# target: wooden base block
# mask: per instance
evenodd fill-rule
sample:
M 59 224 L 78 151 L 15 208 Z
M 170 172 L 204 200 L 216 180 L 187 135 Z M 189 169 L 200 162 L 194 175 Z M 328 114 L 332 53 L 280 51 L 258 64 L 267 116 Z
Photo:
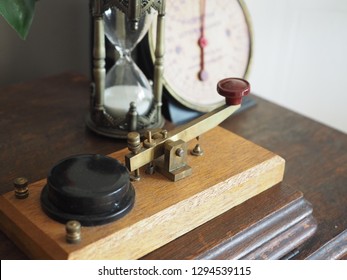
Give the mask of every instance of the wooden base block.
M 13 193 L 8 193 L 0 197 L 0 225 L 2 230 L 25 252 L 32 258 L 45 259 L 137 259 L 168 243 L 234 207 L 279 183 L 283 178 L 285 162 L 282 158 L 220 127 L 216 128 L 203 135 L 200 141 L 205 153 L 202 157 L 188 156 L 188 165 L 193 168 L 191 176 L 180 181 L 172 182 L 160 174 L 147 175 L 142 171 L 142 179 L 134 184 L 136 195 L 134 208 L 129 214 L 115 222 L 100 226 L 82 228 L 82 241 L 78 244 L 68 244 L 65 240 L 65 226 L 51 219 L 42 212 L 40 205 L 40 193 L 46 181 L 45 179 L 31 184 L 29 198 L 20 200 L 15 198 Z M 129 152 L 125 149 L 109 155 L 124 162 L 124 156 Z M 197 143 L 193 140 L 189 145 L 191 150 Z
M 282 184 L 279 184 L 237 206 L 175 240 L 143 257 L 143 259 L 256 259 L 277 259 L 290 257 L 292 253 L 315 233 L 317 226 L 315 219 L 313 218 L 311 205 L 305 200 L 302 193 Z

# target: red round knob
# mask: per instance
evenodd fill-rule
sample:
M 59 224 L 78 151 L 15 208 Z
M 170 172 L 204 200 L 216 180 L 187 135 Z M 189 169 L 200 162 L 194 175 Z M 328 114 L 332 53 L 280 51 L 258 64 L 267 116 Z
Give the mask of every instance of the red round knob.
M 246 80 L 239 78 L 227 78 L 218 82 L 217 87 L 217 89 L 218 93 L 226 98 L 226 104 L 229 105 L 237 105 L 241 104 L 242 98 L 243 96 L 247 95 L 250 91 L 250 84 Z

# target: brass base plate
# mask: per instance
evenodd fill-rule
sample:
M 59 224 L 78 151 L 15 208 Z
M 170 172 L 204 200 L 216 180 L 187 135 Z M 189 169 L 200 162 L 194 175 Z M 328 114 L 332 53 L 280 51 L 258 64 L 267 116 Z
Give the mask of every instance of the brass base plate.
M 202 136 L 200 142 L 205 152 L 204 156 L 198 157 L 188 155 L 188 164 L 193 168 L 191 176 L 176 182 L 172 182 L 159 173 L 148 175 L 142 170 L 140 181 L 134 183 L 136 194 L 134 209 L 126 216 L 115 222 L 100 226 L 82 228 L 82 241 L 78 244 L 68 244 L 65 240 L 65 226 L 51 219 L 42 212 L 40 205 L 40 193 L 47 179 L 44 179 L 29 185 L 30 196 L 26 199 L 17 200 L 12 192 L 7 193 L 0 197 L 0 227 L 29 257 L 37 259 L 137 259 L 149 253 L 245 201 L 282 181 L 285 163 L 282 158 L 220 127 L 216 127 Z M 125 149 L 109 155 L 124 162 L 124 156 L 129 152 Z M 196 141 L 192 141 L 189 145 L 189 150 L 194 148 Z

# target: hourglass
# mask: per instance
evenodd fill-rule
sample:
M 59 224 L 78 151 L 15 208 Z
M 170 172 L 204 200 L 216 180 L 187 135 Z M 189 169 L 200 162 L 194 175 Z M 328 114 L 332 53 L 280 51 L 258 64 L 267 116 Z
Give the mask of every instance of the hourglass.
M 100 134 L 117 138 L 126 138 L 127 132 L 136 131 L 143 135 L 148 129 L 162 127 L 164 123 L 161 113 L 163 58 L 164 42 L 163 38 L 165 6 L 165 1 L 159 0 L 92 0 L 92 9 L 94 32 L 93 61 L 93 82 L 90 113 L 87 118 L 87 127 Z M 131 53 L 147 32 L 155 15 L 157 18 L 157 33 L 156 56 L 152 86 L 131 57 Z M 105 67 L 105 35 L 117 52 L 119 58 L 106 74 Z
M 119 56 L 114 66 L 108 72 L 106 76 L 105 93 L 105 109 L 113 116 L 123 116 L 128 112 L 129 104 L 136 105 L 137 113 L 141 115 L 145 114 L 149 111 L 153 97 L 151 87 L 147 79 L 131 58 L 131 52 L 147 32 L 154 14 L 151 8 L 139 21 L 136 28 L 131 24 L 130 20 L 121 11 L 113 6 L 104 12 L 105 33 L 110 42 L 112 43 L 118 52 Z

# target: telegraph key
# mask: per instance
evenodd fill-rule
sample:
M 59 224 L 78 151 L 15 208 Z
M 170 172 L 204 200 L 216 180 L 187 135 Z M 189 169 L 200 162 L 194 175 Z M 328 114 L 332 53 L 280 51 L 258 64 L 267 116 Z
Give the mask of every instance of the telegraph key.
M 141 145 L 139 132 L 130 132 L 128 136 L 128 147 L 131 153 L 125 156 L 126 168 L 118 160 L 100 155 L 79 155 L 70 157 L 61 161 L 53 167 L 48 177 L 47 182 L 41 193 L 41 204 L 43 209 L 51 218 L 64 223 L 70 220 L 76 220 L 85 226 L 93 226 L 111 222 L 127 214 L 133 206 L 135 198 L 135 192 L 130 180 L 140 180 L 139 168 L 144 165 L 148 165 L 147 169 L 149 173 L 153 173 L 153 167 L 173 182 L 191 175 L 192 170 L 186 161 L 188 154 L 186 142 L 198 137 L 205 132 L 216 126 L 239 108 L 243 96 L 249 94 L 250 86 L 247 81 L 235 78 L 229 78 L 218 82 L 217 91 L 226 98 L 226 105 L 219 108 L 189 123 L 170 132 L 163 130 L 154 132 L 148 131 L 148 136 Z M 130 177 L 128 170 L 135 173 Z
M 221 96 L 225 96 L 226 100 L 226 105 L 220 107 L 211 112 L 204 115 L 192 121 L 169 132 L 162 130 L 156 132 L 155 134 L 149 133 L 147 138 L 143 143 L 143 148 L 140 147 L 139 142 L 140 137 L 139 133 L 134 132 L 128 134 L 128 144 L 129 150 L 133 152 L 126 156 L 126 165 L 129 171 L 134 171 L 136 174 L 135 178 L 138 178 L 138 169 L 147 163 L 150 170 L 153 166 L 153 160 L 158 171 L 173 181 L 177 181 L 190 175 L 192 171 L 190 167 L 186 164 L 187 150 L 187 142 L 198 137 L 207 131 L 219 124 L 237 110 L 240 106 L 243 97 L 249 93 L 250 89 L 250 85 L 246 80 L 235 78 L 228 78 L 220 81 L 217 85 L 217 90 Z M 192 152 L 193 155 L 201 155 L 201 152 Z

